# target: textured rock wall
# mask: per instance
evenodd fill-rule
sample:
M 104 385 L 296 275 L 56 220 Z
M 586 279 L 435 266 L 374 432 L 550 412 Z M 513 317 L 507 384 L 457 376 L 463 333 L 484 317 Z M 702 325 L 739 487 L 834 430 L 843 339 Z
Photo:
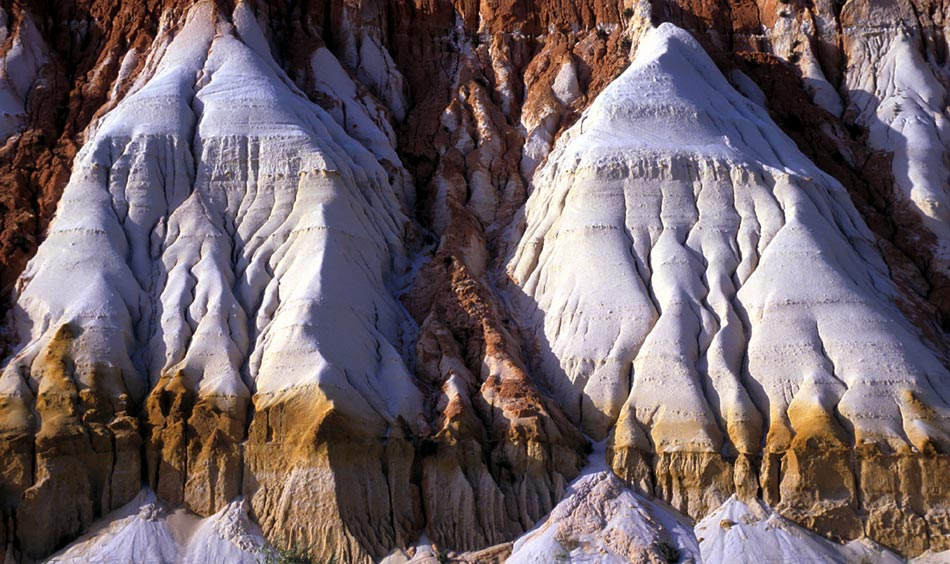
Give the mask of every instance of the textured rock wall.
M 766 500 L 790 517 L 824 533 L 850 539 L 864 534 L 900 545 L 883 514 L 901 515 L 901 530 L 916 531 L 926 521 L 932 544 L 943 543 L 945 502 L 921 499 L 938 484 L 907 488 L 915 499 L 886 503 L 869 490 L 877 488 L 879 456 L 920 458 L 925 474 L 939 475 L 946 451 L 946 369 L 937 354 L 916 341 L 915 328 L 900 317 L 884 263 L 844 189 L 803 157 L 769 120 L 762 108 L 735 93 L 690 37 L 663 26 L 641 42 L 634 64 L 609 86 L 562 139 L 534 178 L 535 189 L 526 207 L 526 229 L 508 268 L 513 281 L 522 289 L 521 316 L 538 343 L 540 372 L 570 418 L 595 439 L 611 435 L 611 459 L 616 472 L 696 518 L 709 514 L 735 491 L 749 495 L 760 489 Z M 864 509 L 873 514 L 866 529 L 860 516 Z M 866 475 L 852 470 L 866 458 Z
M 694 517 L 705 516 L 733 494 L 762 498 L 787 516 L 821 533 L 851 539 L 863 533 L 905 553 L 942 548 L 946 542 L 946 284 L 945 9 L 940 3 L 608 1 L 372 1 L 293 4 L 264 0 L 247 3 L 0 3 L 3 213 L 0 282 L 16 290 L 4 339 L 12 353 L 0 379 L 2 532 L 5 544 L 26 559 L 42 557 L 136 494 L 143 480 L 164 499 L 210 516 L 241 493 L 266 534 L 312 545 L 316 556 L 368 562 L 409 546 L 422 532 L 439 546 L 471 551 L 515 538 L 553 509 L 585 461 L 587 438 L 609 439 L 616 475 Z M 644 49 L 642 36 L 664 20 L 691 31 L 720 70 L 697 48 L 654 82 L 615 80 Z M 712 110 L 678 98 L 677 77 L 690 77 L 721 103 Z M 37 510 L 53 498 L 66 509 L 53 520 Z M 629 105 L 620 89 L 639 91 L 644 103 Z

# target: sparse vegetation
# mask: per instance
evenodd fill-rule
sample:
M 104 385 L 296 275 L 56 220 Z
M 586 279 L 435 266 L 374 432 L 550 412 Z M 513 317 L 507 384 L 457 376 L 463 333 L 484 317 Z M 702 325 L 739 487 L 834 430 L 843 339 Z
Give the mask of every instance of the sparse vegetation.
M 596 32 L 597 37 L 601 40 L 605 41 L 609 38 L 609 34 L 607 30 L 604 28 L 598 28 Z
M 448 564 L 451 560 L 447 553 L 443 551 L 436 551 L 436 558 L 440 564 Z
M 624 19 L 628 20 L 632 18 L 634 14 L 634 10 L 632 8 L 628 7 L 623 10 L 623 15 Z
M 676 547 L 666 542 L 658 542 L 656 547 L 661 556 L 665 559 L 665 561 L 672 564 L 680 561 L 680 552 Z
M 311 552 L 312 546 L 297 542 L 288 542 L 279 537 L 274 544 L 261 548 L 257 560 L 259 564 L 337 564 L 335 556 L 331 556 L 328 561 L 320 562 L 311 557 Z

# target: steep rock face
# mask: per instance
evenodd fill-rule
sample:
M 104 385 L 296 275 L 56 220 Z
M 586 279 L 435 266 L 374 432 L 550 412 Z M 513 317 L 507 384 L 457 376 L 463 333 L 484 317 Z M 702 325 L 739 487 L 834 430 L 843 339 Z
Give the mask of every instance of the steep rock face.
M 387 489 L 384 467 L 372 468 L 385 443 L 398 445 L 401 429 L 418 425 L 422 401 L 399 354 L 406 316 L 386 286 L 392 270 L 399 267 L 406 219 L 389 177 L 373 156 L 318 107 L 306 100 L 273 62 L 254 16 L 240 4 L 228 22 L 211 4 L 197 4 L 183 21 L 167 20 L 131 93 L 95 123 L 78 157 L 45 245 L 20 279 L 15 317 L 21 348 L 3 371 L 4 450 L 21 462 L 6 469 L 9 504 L 16 507 L 16 540 L 28 556 L 40 557 L 89 525 L 93 517 L 128 502 L 139 488 L 137 421 L 128 416 L 131 403 L 145 402 L 146 477 L 162 498 L 206 515 L 219 510 L 241 491 L 242 474 L 255 516 L 268 532 L 276 527 L 295 537 L 338 545 L 351 516 L 319 522 L 313 517 L 341 493 L 314 487 L 337 450 L 352 458 L 333 466 L 348 496 L 366 495 L 367 504 L 381 506 L 377 528 L 393 518 L 389 502 L 376 503 Z M 303 460 L 298 486 L 315 494 L 313 505 L 281 502 L 286 479 Z M 376 546 L 362 546 L 373 535 L 356 533 L 348 558 L 388 550 L 395 539 L 383 537 Z M 249 428 L 246 461 L 241 455 L 252 391 L 257 416 Z M 393 466 L 410 466 L 404 452 L 393 446 Z M 65 510 L 52 519 L 42 509 L 54 500 Z M 372 448 L 356 448 L 358 438 Z
M 0 14 L 0 41 L 4 46 L 0 74 L 3 83 L 0 89 L 0 109 L 0 140 L 5 142 L 9 137 L 23 128 L 28 118 L 26 105 L 31 90 L 36 86 L 41 70 L 47 61 L 46 46 L 30 16 L 26 13 L 15 25 L 11 25 L 11 15 L 4 10 Z
M 750 72 L 765 94 L 770 111 L 810 158 L 841 181 L 857 200 L 865 200 L 859 208 L 886 248 L 885 259 L 901 280 L 903 307 L 926 332 L 939 328 L 930 338 L 946 354 L 947 313 L 945 252 L 947 195 L 942 162 L 946 160 L 944 135 L 947 88 L 945 23 L 949 6 L 940 0 L 819 2 L 746 2 L 675 0 L 652 2 L 653 22 L 670 21 L 691 31 L 722 67 Z M 775 80 L 773 71 L 757 76 L 765 68 L 794 72 L 794 81 Z M 805 93 L 810 100 L 796 101 L 788 94 Z M 802 104 L 814 106 L 802 114 Z M 742 75 L 734 80 L 741 90 Z
M 682 511 L 699 518 L 718 506 L 734 491 L 753 496 L 760 485 L 765 499 L 793 518 L 819 531 L 850 539 L 866 534 L 908 551 L 920 550 L 913 540 L 899 541 L 893 532 L 895 518 L 910 539 L 926 530 L 931 543 L 944 542 L 946 505 L 938 479 L 947 461 L 946 369 L 894 306 L 895 291 L 870 234 L 841 185 L 806 160 L 758 106 L 734 91 L 691 36 L 665 24 L 647 34 L 633 63 L 563 136 L 534 179 L 535 190 L 526 205 L 525 230 L 508 269 L 523 294 L 519 301 L 525 327 L 535 335 L 541 374 L 569 417 L 595 438 L 611 436 L 612 465 L 619 475 L 666 499 Z M 883 501 L 877 473 L 903 459 L 921 467 L 922 482 L 900 490 L 920 492 L 909 499 Z M 865 526 L 860 513 L 872 512 Z M 851 469 L 855 456 L 862 471 Z
M 938 3 L 923 4 L 862 2 L 849 5 L 841 14 L 841 43 L 849 62 L 843 77 L 842 88 L 847 94 L 848 103 L 845 110 L 854 122 L 868 131 L 868 146 L 893 154 L 893 213 L 901 224 L 908 227 L 908 246 L 916 245 L 918 261 L 926 265 L 925 273 L 930 284 L 928 296 L 943 315 L 945 332 L 950 328 L 950 189 L 946 180 L 950 174 L 947 165 L 950 154 L 946 140 L 948 132 L 946 109 L 950 94 L 950 78 L 946 66 L 945 26 L 949 7 Z
M 317 36 L 310 57 L 294 68 L 301 92 L 271 59 L 269 46 L 247 4 L 230 14 L 201 3 L 186 14 L 168 9 L 145 54 L 125 54 L 138 67 L 119 71 L 109 102 L 89 130 L 45 245 L 20 280 L 14 318 L 18 347 L 4 374 L 6 448 L 17 463 L 7 468 L 9 543 L 28 558 L 42 556 L 136 494 L 139 475 L 166 501 L 208 516 L 242 492 L 266 534 L 311 545 L 316 554 L 356 561 L 380 557 L 424 532 L 445 546 L 475 549 L 511 538 L 530 527 L 553 507 L 580 466 L 584 439 L 533 385 L 500 312 L 477 247 L 452 266 L 452 276 L 431 267 L 420 274 L 406 303 L 424 326 L 418 349 L 429 347 L 438 365 L 420 363 L 420 384 L 438 390 L 423 414 L 421 397 L 403 362 L 414 330 L 392 296 L 393 272 L 400 270 L 407 231 L 401 204 L 412 204 L 409 176 L 399 163 L 389 119 L 400 115 L 399 79 L 378 50 L 380 38 L 348 23 L 360 46 L 336 46 L 348 71 Z M 61 519 L 33 523 L 38 507 L 56 498 L 72 509 Z M 445 295 L 432 316 L 417 304 L 432 292 Z M 506 222 L 520 201 L 516 190 L 501 217 Z M 445 488 L 463 493 L 456 504 L 445 503 Z M 346 23 L 361 19 L 345 11 L 330 18 Z M 446 248 L 457 252 L 458 234 L 449 233 Z M 76 283 L 60 292 L 51 290 L 66 278 Z M 514 156 L 511 182 L 520 182 Z M 510 149 L 516 156 L 518 137 L 511 135 Z M 328 111 L 303 100 L 302 91 Z
M 584 505 L 567 487 L 583 465 L 586 437 L 609 438 L 612 469 L 628 483 L 694 517 L 732 509 L 733 492 L 755 513 L 758 495 L 792 520 L 846 540 L 864 534 L 907 554 L 946 548 L 946 306 L 941 293 L 943 117 L 943 9 L 940 3 L 665 1 L 395 1 L 288 3 L 262 0 L 244 3 L 147 2 L 1 5 L 4 125 L 11 132 L 0 155 L 4 191 L 2 281 L 12 285 L 45 229 L 63 186 L 70 181 L 43 246 L 18 283 L 0 404 L 4 546 L 16 557 L 42 557 L 136 494 L 142 477 L 164 500 L 210 516 L 241 493 L 266 536 L 312 547 L 315 556 L 353 562 L 408 557 L 420 536 L 440 549 L 415 551 L 418 560 L 460 550 L 469 561 L 501 560 L 508 542 L 554 511 L 556 521 Z M 630 492 L 607 473 L 586 487 L 618 520 L 606 541 L 580 520 L 547 528 L 630 557 L 656 558 L 663 522 L 637 538 L 627 522 L 655 515 L 649 501 L 624 514 Z M 649 25 L 666 19 L 690 29 L 745 98 L 735 93 L 698 47 L 676 32 L 662 49 Z M 53 520 L 40 510 L 53 499 L 65 509 Z M 804 156 L 771 123 L 764 109 L 791 135 Z M 544 541 L 532 558 L 556 558 Z M 635 67 L 615 82 L 633 53 L 639 53 Z
M 127 92 L 144 63 L 148 49 L 157 31 L 162 13 L 172 18 L 181 16 L 182 10 L 191 4 L 162 0 L 120 4 L 108 1 L 51 4 L 31 1 L 2 2 L 3 16 L 0 20 L 4 66 L 4 132 L 0 149 L 0 175 L 5 187 L 0 198 L 2 221 L 0 230 L 0 288 L 7 295 L 44 236 L 69 177 L 70 166 L 83 139 L 84 130 L 95 116 L 113 105 Z M 12 339 L 5 332 L 2 344 L 6 355 Z M 0 302 L 0 309 L 5 313 L 10 305 L 7 299 Z

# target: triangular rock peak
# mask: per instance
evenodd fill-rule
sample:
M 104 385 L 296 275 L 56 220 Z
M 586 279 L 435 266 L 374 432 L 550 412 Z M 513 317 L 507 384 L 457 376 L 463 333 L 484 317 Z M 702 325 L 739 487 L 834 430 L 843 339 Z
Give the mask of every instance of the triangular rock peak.
M 522 324 L 538 352 L 537 370 L 570 418 L 594 438 L 610 437 L 611 464 L 618 475 L 670 500 L 679 509 L 699 519 L 735 493 L 762 496 L 802 522 L 848 539 L 863 534 L 862 511 L 895 511 L 878 490 L 878 478 L 899 461 L 919 460 L 925 477 L 941 475 L 945 457 L 919 458 L 918 452 L 947 450 L 947 369 L 894 303 L 898 294 L 872 235 L 841 184 L 811 163 L 758 105 L 737 93 L 690 34 L 667 23 L 646 33 L 629 68 L 610 84 L 563 136 L 534 177 L 534 189 L 526 204 L 524 228 L 508 266 Z M 907 488 L 919 491 L 916 474 L 901 477 Z M 936 501 L 925 512 L 945 512 L 945 501 Z M 863 470 L 853 470 L 854 455 Z

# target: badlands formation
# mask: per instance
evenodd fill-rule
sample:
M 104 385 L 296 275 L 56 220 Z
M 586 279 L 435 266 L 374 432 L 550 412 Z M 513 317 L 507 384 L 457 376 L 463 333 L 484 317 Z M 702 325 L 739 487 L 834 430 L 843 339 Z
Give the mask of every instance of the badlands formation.
M 306 551 L 315 563 L 604 562 L 782 563 L 941 562 L 950 556 L 950 5 L 938 0 L 400 0 L 175 0 L 59 2 L 0 0 L 0 349 L 0 551 L 4 562 L 256 562 L 276 556 L 275 547 Z

